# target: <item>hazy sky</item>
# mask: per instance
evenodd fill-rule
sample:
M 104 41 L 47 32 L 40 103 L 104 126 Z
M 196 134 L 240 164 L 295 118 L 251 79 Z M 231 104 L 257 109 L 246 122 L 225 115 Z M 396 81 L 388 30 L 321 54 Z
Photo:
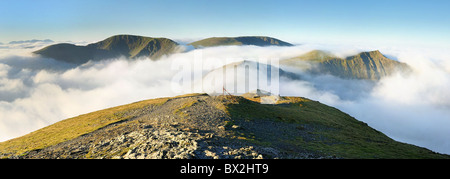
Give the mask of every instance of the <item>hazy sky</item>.
M 350 43 L 407 44 L 450 47 L 450 0 L 376 0 L 344 0 L 340 1 L 332 0 L 295 0 L 291 1 L 243 0 L 212 1 L 207 0 L 60 0 L 0 0 L 0 42 L 5 43 L 15 40 L 44 39 L 50 39 L 58 41 L 96 41 L 118 34 L 130 34 L 178 39 L 192 39 L 215 36 L 263 35 L 275 37 L 292 43 L 315 42 Z

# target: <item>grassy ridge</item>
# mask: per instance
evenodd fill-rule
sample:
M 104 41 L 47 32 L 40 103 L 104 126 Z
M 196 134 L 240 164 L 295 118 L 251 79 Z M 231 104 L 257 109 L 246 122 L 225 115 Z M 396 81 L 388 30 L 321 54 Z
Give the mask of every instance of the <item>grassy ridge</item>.
M 107 50 L 121 55 L 125 55 L 126 57 L 133 58 L 143 56 L 148 56 L 153 59 L 159 58 L 163 55 L 166 54 L 166 55 L 175 50 L 177 44 L 173 41 L 169 39 L 163 38 L 155 38 L 139 36 L 129 35 L 117 35 L 108 38 L 102 41 L 92 44 L 87 46 L 93 47 L 97 49 Z
M 58 60 L 76 64 L 82 64 L 92 60 L 96 61 L 123 56 L 130 58 L 134 58 L 144 56 L 146 56 L 154 60 L 160 59 L 163 55 L 168 55 L 175 52 L 178 45 L 177 43 L 169 39 L 163 38 L 155 38 L 130 35 L 116 35 L 99 42 L 90 44 L 86 46 L 78 46 L 71 44 L 57 44 L 48 46 L 33 53 Z
M 284 153 L 283 156 L 294 158 L 304 158 L 303 153 L 314 153 L 319 156 L 345 158 L 450 158 L 450 155 L 442 155 L 420 147 L 395 141 L 378 131 L 335 108 L 323 104 L 319 102 L 299 97 L 283 97 L 275 104 L 260 104 L 257 98 L 250 98 L 251 100 L 238 96 L 222 96 L 214 97 L 203 94 L 189 94 L 168 98 L 162 98 L 147 100 L 102 110 L 67 119 L 18 138 L 0 143 L 0 155 L 7 157 L 11 155 L 24 155 L 31 151 L 53 146 L 102 129 L 111 124 L 122 123 L 118 126 L 129 128 L 143 115 L 155 117 L 159 114 L 164 116 L 161 120 L 166 120 L 170 118 L 184 118 L 175 125 L 185 125 L 192 122 L 197 125 L 196 121 L 210 126 L 201 125 L 203 130 L 209 126 L 221 132 L 220 127 L 214 128 L 214 126 L 221 126 L 227 136 L 226 140 L 232 141 L 239 140 L 242 145 L 253 145 L 262 148 L 272 148 Z M 194 109 L 209 110 L 208 106 L 224 111 L 226 116 L 212 118 L 207 116 L 213 114 L 218 114 L 217 111 L 210 114 L 204 111 L 199 115 L 199 111 Z M 112 130 L 102 134 L 107 136 L 120 134 L 121 131 L 113 131 L 117 128 L 107 128 Z
M 261 36 L 244 36 L 242 37 L 214 37 L 205 39 L 190 43 L 189 45 L 193 45 L 195 48 L 204 47 L 224 46 L 233 45 L 248 45 L 265 46 L 269 46 L 273 45 L 278 46 L 292 46 L 292 44 L 274 38 Z
M 292 66 L 314 74 L 330 74 L 339 77 L 349 79 L 361 79 L 378 80 L 383 77 L 388 76 L 396 72 L 409 72 L 410 68 L 407 64 L 387 58 L 377 50 L 378 51 L 363 52 L 353 56 L 346 57 L 345 59 L 337 57 L 327 52 L 318 50 L 314 50 L 298 57 L 293 58 L 280 61 L 281 64 Z
M 287 138 L 283 139 L 286 144 L 292 145 L 305 150 L 319 152 L 324 155 L 337 156 L 340 158 L 449 158 L 450 156 L 438 154 L 427 149 L 404 143 L 398 142 L 388 137 L 382 133 L 368 126 L 366 123 L 359 121 L 335 108 L 305 98 L 295 97 L 283 97 L 283 100 L 279 101 L 277 105 L 262 105 L 252 101 L 242 100 L 237 104 L 231 104 L 226 107 L 233 119 L 239 118 L 247 121 L 264 120 L 271 120 L 296 126 L 297 132 L 293 131 L 282 130 L 262 138 L 256 139 L 256 143 L 270 144 L 278 138 L 270 136 L 279 136 L 281 132 L 291 135 Z M 249 136 L 253 131 L 247 131 Z
M 142 108 L 149 105 L 158 105 L 162 104 L 168 100 L 168 98 L 161 98 L 157 99 L 154 99 L 142 101 L 126 105 L 106 109 L 82 115 L 64 120 L 38 130 L 23 136 L 0 143 L 0 153 L 12 153 L 18 155 L 28 151 L 45 148 L 80 136 L 94 131 L 113 123 L 124 121 L 136 117 L 127 113 L 130 110 Z

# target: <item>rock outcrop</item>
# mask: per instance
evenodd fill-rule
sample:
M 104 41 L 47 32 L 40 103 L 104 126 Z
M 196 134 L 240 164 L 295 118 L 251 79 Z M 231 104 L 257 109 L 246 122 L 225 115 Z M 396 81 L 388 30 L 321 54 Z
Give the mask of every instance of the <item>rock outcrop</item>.
M 64 120 L 31 133 L 24 136 L 0 143 L 0 158 L 41 158 L 52 159 L 64 158 L 147 159 L 261 159 L 284 158 L 294 159 L 327 158 L 449 158 L 449 156 L 435 153 L 427 149 L 395 141 L 348 115 L 336 109 L 306 98 L 294 97 L 282 97 L 274 104 L 267 105 L 256 101 L 252 98 L 246 98 L 238 96 L 210 96 L 206 94 L 192 94 L 175 97 L 147 100 L 90 113 Z M 259 95 L 267 94 L 260 91 Z

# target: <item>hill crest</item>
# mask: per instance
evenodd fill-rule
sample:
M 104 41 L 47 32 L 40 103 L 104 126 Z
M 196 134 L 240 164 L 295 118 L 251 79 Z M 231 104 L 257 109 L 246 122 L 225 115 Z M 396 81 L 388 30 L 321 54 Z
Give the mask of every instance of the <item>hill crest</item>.
M 204 39 L 190 43 L 189 45 L 193 45 L 195 48 L 208 47 L 220 46 L 237 45 L 245 45 L 266 46 L 293 46 L 292 44 L 285 42 L 275 38 L 264 36 L 240 36 L 238 37 L 213 37 Z
M 135 58 L 145 56 L 154 60 L 158 59 L 164 55 L 168 55 L 177 51 L 178 43 L 166 38 L 156 38 L 132 35 L 115 35 L 98 42 L 89 44 L 85 46 L 78 46 L 71 44 L 64 43 L 51 45 L 34 52 L 33 53 L 61 61 L 78 64 L 83 64 L 90 60 L 96 61 L 123 56 L 129 58 Z
M 240 96 L 210 96 L 206 94 L 188 94 L 180 96 L 147 100 L 102 110 L 82 115 L 61 121 L 21 137 L 0 143 L 0 158 L 7 158 L 449 158 L 449 156 L 438 154 L 426 149 L 403 143 L 397 142 L 348 115 L 332 107 L 302 97 L 280 97 L 276 104 L 267 105 L 256 102 L 257 98 L 251 100 Z
M 281 60 L 280 63 L 287 66 L 294 67 L 313 74 L 331 74 L 331 75 L 346 79 L 356 79 L 379 80 L 382 78 L 397 72 L 406 73 L 410 72 L 410 68 L 407 64 L 390 59 L 385 56 L 378 50 L 365 52 L 361 52 L 357 54 L 343 58 L 338 57 L 328 52 L 319 50 L 314 50 L 300 56 L 289 59 Z

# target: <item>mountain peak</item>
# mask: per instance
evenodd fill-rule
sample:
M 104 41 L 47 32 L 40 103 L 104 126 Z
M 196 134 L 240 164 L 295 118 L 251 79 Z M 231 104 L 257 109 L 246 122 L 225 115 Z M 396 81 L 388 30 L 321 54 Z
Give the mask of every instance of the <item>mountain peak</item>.
M 395 141 L 364 123 L 334 108 L 309 99 L 298 97 L 278 97 L 276 103 L 268 105 L 257 102 L 258 97 L 253 96 L 249 99 L 239 96 L 211 96 L 203 94 L 189 94 L 176 97 L 151 99 L 89 113 L 61 121 L 21 137 L 0 143 L 0 158 L 151 158 L 186 159 L 190 158 L 205 159 L 227 159 L 240 158 L 244 159 L 269 158 L 449 158 L 449 156 L 435 153 L 427 149 Z
M 31 39 L 33 40 L 28 40 L 12 41 L 8 43 L 11 44 L 15 44 L 30 43 L 35 43 L 39 42 L 48 43 L 53 43 L 54 41 L 49 39 L 41 40 L 35 39 Z
M 315 50 L 294 58 L 283 60 L 279 63 L 296 67 L 308 72 L 316 74 L 330 74 L 338 77 L 350 79 L 359 79 L 378 80 L 383 77 L 388 76 L 398 71 L 401 72 L 409 72 L 409 67 L 407 64 L 392 60 L 386 57 L 378 50 L 359 53 L 355 55 L 346 57 L 345 59 L 337 57 L 327 52 L 318 50 Z
M 376 50 L 372 51 L 362 52 L 356 55 L 350 56 L 349 55 L 346 59 L 348 60 L 363 59 L 369 60 L 375 63 L 381 62 L 392 63 L 402 63 L 395 60 L 390 59 L 388 58 L 378 50 Z
M 46 47 L 33 53 L 58 60 L 73 63 L 80 64 L 85 63 L 90 60 L 94 60 L 95 61 L 123 56 L 130 58 L 145 56 L 155 60 L 159 59 L 161 56 L 170 54 L 175 52 L 178 44 L 172 40 L 165 38 L 156 38 L 133 35 L 115 35 L 101 41 L 83 46 L 79 46 L 64 44 L 57 44 Z
M 157 38 L 134 35 L 126 34 L 119 34 L 107 38 L 101 41 L 84 46 L 80 46 L 64 44 L 56 44 L 48 46 L 34 52 L 33 53 L 61 61 L 78 64 L 82 64 L 87 62 L 90 60 L 96 61 L 123 56 L 129 58 L 135 58 L 144 56 L 156 60 L 165 55 L 168 55 L 176 52 L 177 50 L 178 43 L 170 39 L 164 38 Z M 238 45 L 275 46 L 292 46 L 292 44 L 274 38 L 263 36 L 242 36 L 240 37 L 214 37 L 194 42 L 190 44 L 197 48 L 202 47 L 229 45 Z
M 362 55 L 366 55 L 367 56 L 376 58 L 385 57 L 379 50 L 376 50 L 372 51 L 362 52 L 357 55 L 361 55 L 360 56 Z
M 235 45 L 245 45 L 266 46 L 293 46 L 292 44 L 285 42 L 275 38 L 264 36 L 240 36 L 238 37 L 213 37 L 205 39 L 190 43 L 189 45 L 192 45 L 197 48 L 204 47 L 222 46 Z
M 336 58 L 337 57 L 327 51 L 319 50 L 313 50 L 309 52 L 302 55 L 296 58 L 298 58 L 303 60 L 312 61 L 322 61 L 327 60 L 332 58 Z

